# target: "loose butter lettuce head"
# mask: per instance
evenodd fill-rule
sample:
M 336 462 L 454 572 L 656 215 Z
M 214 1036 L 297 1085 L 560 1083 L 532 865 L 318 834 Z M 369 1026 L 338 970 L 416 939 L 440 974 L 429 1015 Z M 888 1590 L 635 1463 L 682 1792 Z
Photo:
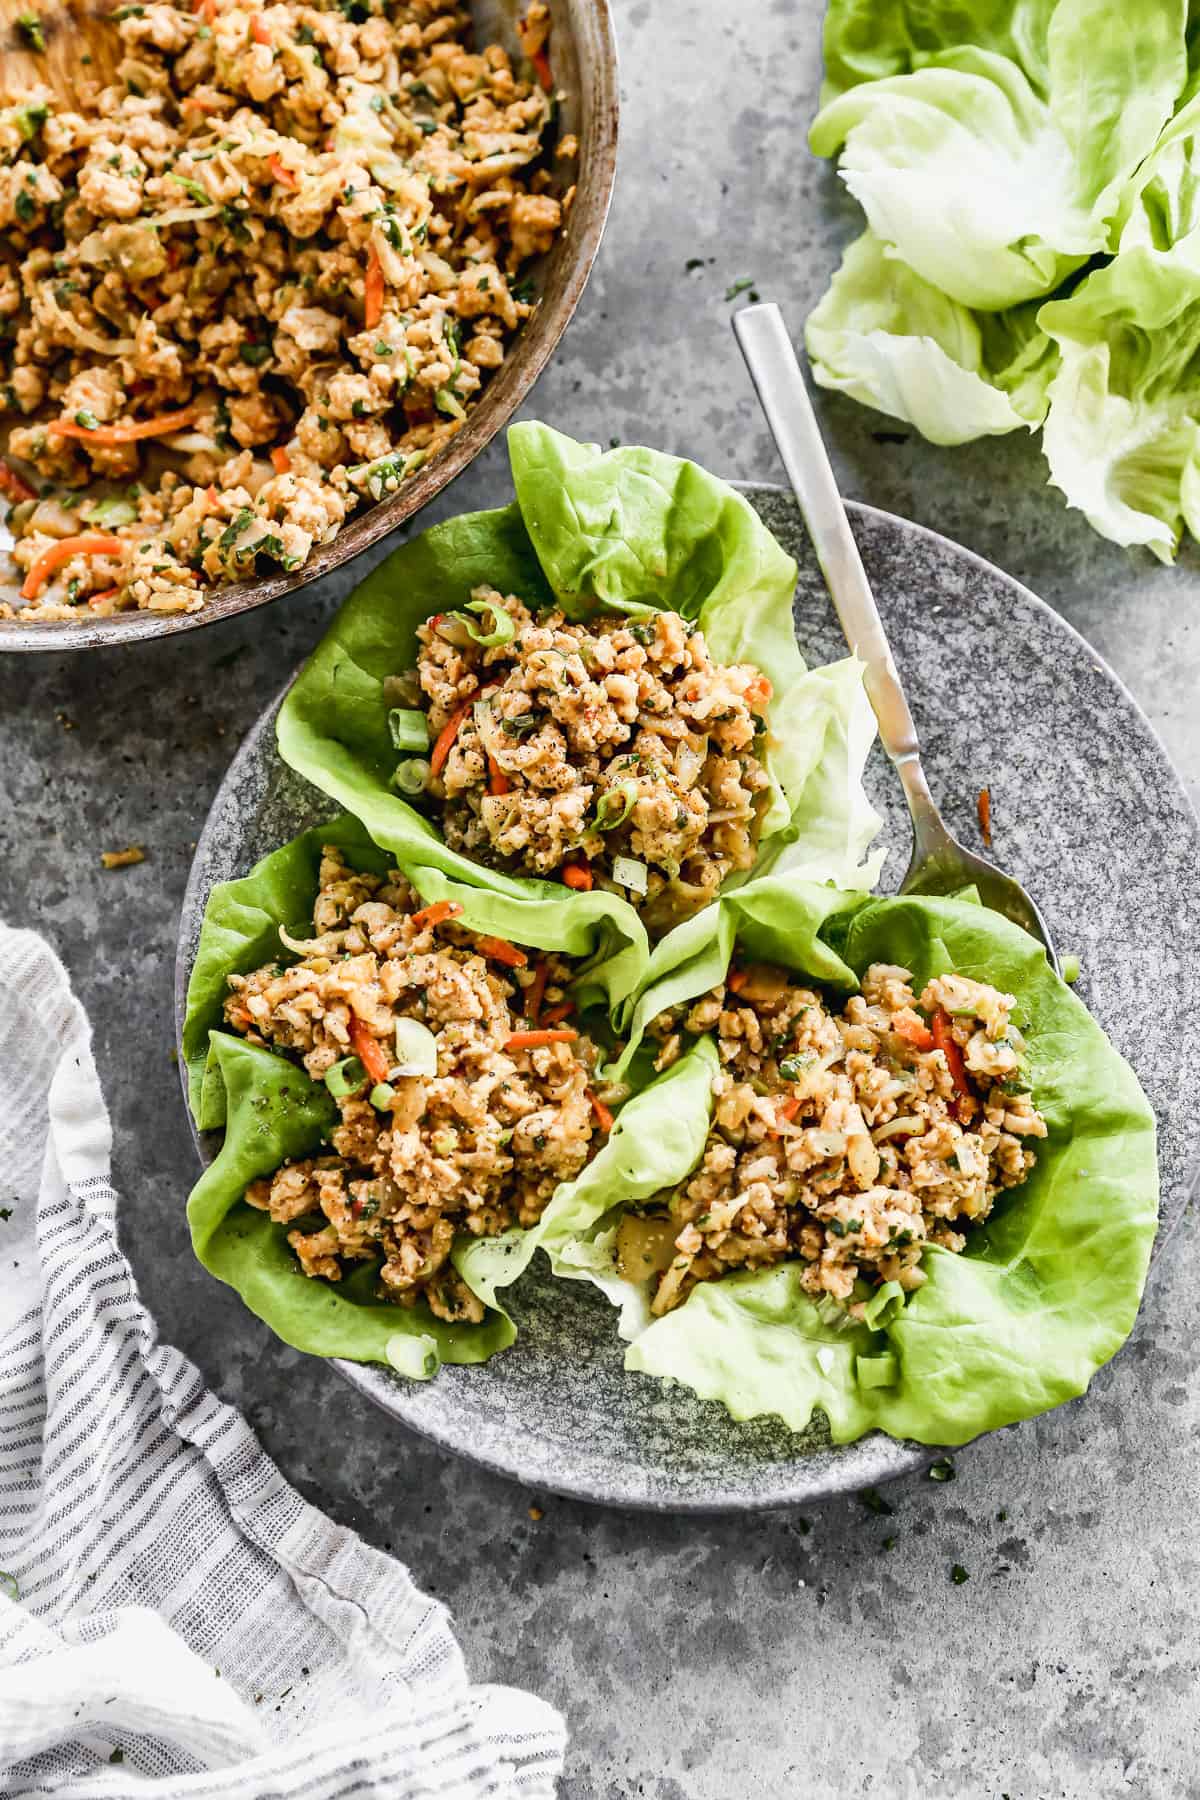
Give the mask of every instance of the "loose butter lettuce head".
M 428 1379 L 442 1362 L 479 1363 L 514 1341 L 515 1328 L 496 1298 L 497 1290 L 516 1279 L 540 1243 L 551 1254 L 620 1202 L 649 1195 L 683 1177 L 703 1147 L 704 1125 L 684 1069 L 658 1088 L 671 1102 L 666 1118 L 642 1095 L 628 1100 L 604 1146 L 575 1180 L 562 1186 L 536 1228 L 488 1240 L 463 1239 L 454 1263 L 489 1310 L 482 1324 L 447 1324 L 422 1305 L 410 1309 L 377 1301 L 375 1268 L 366 1264 L 334 1285 L 305 1277 L 286 1241 L 287 1229 L 242 1200 L 249 1182 L 272 1173 L 287 1159 L 318 1154 L 338 1115 L 328 1090 L 287 1058 L 221 1029 L 229 975 L 294 958 L 278 938 L 281 925 L 293 936 L 310 933 L 322 845 L 336 845 L 353 867 L 382 874 L 396 860 L 375 848 L 357 821 L 345 816 L 310 830 L 262 860 L 245 878 L 215 887 L 209 900 L 189 985 L 183 1040 L 192 1108 L 200 1129 L 225 1131 L 221 1148 L 189 1197 L 188 1216 L 195 1253 L 208 1270 L 238 1291 L 249 1308 L 284 1341 L 311 1354 L 389 1363 L 404 1375 Z M 425 901 L 452 896 L 462 907 L 466 927 L 543 948 L 568 949 L 574 909 L 558 905 L 555 935 L 545 905 L 448 882 L 441 871 L 415 867 L 408 871 Z
M 1110 230 L 1124 187 L 1169 120 L 1187 79 L 1184 0 L 1140 0 L 1136 6 L 1115 8 L 1109 0 L 1059 0 L 1042 33 L 1036 22 L 1030 67 L 1013 58 L 1016 42 L 1005 44 L 1001 9 L 987 5 L 983 38 L 975 37 L 971 6 L 934 8 L 922 31 L 924 47 L 909 71 L 859 82 L 825 104 L 812 126 L 811 145 L 820 156 L 841 153 L 841 177 L 863 207 L 872 228 L 916 273 L 964 306 L 997 311 L 1049 293 L 1089 256 L 1111 248 Z M 903 26 L 876 67 L 904 59 Z M 895 9 L 877 5 L 876 18 Z
M 1194 231 L 1163 252 L 1140 243 L 1089 276 L 1069 298 L 1042 306 L 1038 321 L 1058 347 L 1059 367 L 1050 387 L 1043 442 L 1052 480 L 1100 533 L 1123 546 L 1144 545 L 1164 562 L 1172 562 L 1183 526 L 1200 534 L 1200 234 Z
M 633 1294 L 621 1291 L 610 1254 L 613 1218 L 600 1221 L 575 1249 L 576 1260 L 605 1267 L 608 1290 L 624 1300 L 623 1327 L 633 1334 L 626 1366 L 688 1385 L 704 1397 L 721 1400 L 737 1420 L 773 1413 L 800 1431 L 818 1408 L 827 1415 L 834 1441 L 849 1441 L 874 1428 L 927 1443 L 952 1444 L 1043 1411 L 1079 1394 L 1125 1339 L 1136 1315 L 1158 1217 L 1154 1118 L 1134 1076 L 1074 994 L 1052 973 L 1038 944 L 1002 917 L 967 901 L 910 897 L 879 899 L 768 879 L 711 908 L 659 944 L 634 1011 L 635 1031 L 664 1006 L 698 995 L 723 976 L 735 941 L 748 957 L 775 960 L 836 991 L 851 990 L 873 961 L 907 966 L 918 991 L 933 974 L 955 970 L 1015 994 L 1036 1103 L 1050 1128 L 1028 1182 L 1004 1196 L 962 1255 L 930 1246 L 922 1263 L 929 1279 L 900 1307 L 885 1305 L 875 1324 L 840 1327 L 800 1289 L 798 1265 L 786 1264 L 699 1284 L 679 1309 L 650 1323 Z M 703 1115 L 694 1128 L 701 1141 L 711 1102 L 698 1083 L 692 1096 Z
M 868 231 L 849 247 L 827 292 L 807 320 L 806 343 L 817 382 L 911 425 L 931 442 L 952 446 L 983 436 L 1034 429 L 1045 416 L 1049 383 L 1055 368 L 1055 346 L 1038 325 L 1039 301 L 996 313 L 973 312 L 921 278 L 901 260 L 898 252 Z
M 1020 66 L 1037 92 L 1044 94 L 1049 86 L 1047 42 L 1049 22 L 1060 0 L 829 0 L 822 39 L 826 81 L 822 93 L 823 104 L 856 84 L 910 73 L 949 48 L 969 43 L 1004 57 Z
M 530 422 L 509 431 L 516 502 L 503 509 L 458 517 L 431 529 L 387 557 L 347 601 L 286 699 L 278 723 L 279 750 L 288 763 L 362 821 L 375 841 L 404 860 L 440 871 L 445 878 L 558 912 L 565 898 L 562 884 L 497 873 L 447 848 L 436 826 L 390 787 L 397 760 L 388 728 L 384 680 L 416 664 L 416 628 L 431 614 L 461 607 L 481 583 L 516 594 L 533 608 L 559 603 L 570 615 L 674 608 L 703 627 L 716 658 L 752 661 L 771 678 L 770 806 L 763 824 L 760 866 L 781 859 L 815 877 L 850 885 L 871 875 L 858 867 L 878 823 L 862 795 L 861 772 L 874 730 L 856 662 L 851 659 L 809 672 L 795 644 L 791 607 L 796 567 L 739 493 L 691 463 L 644 448 L 603 453 Z M 573 934 L 586 934 L 593 959 L 593 991 L 612 1005 L 626 999 L 649 956 L 646 930 L 625 898 L 597 889 L 570 895 Z M 850 822 L 851 837 L 831 825 L 833 815 Z

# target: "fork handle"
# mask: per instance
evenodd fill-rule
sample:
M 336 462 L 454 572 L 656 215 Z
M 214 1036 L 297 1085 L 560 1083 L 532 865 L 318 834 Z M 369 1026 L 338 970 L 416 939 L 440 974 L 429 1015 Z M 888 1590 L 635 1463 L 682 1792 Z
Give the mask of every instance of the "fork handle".
M 864 684 L 877 719 L 881 743 L 908 786 L 913 778 L 918 792 L 925 787 L 919 768 L 919 740 L 878 610 L 849 523 L 804 378 L 779 308 L 774 302 L 747 306 L 734 314 L 733 327 L 799 505 L 847 642 L 865 665 Z

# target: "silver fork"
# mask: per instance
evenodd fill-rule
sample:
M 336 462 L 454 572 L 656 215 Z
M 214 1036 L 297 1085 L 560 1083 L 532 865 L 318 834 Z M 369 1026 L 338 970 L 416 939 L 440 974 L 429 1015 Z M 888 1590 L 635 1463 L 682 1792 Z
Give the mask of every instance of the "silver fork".
M 932 797 L 920 761 L 919 739 L 878 610 L 850 527 L 802 373 L 778 305 L 765 303 L 745 307 L 734 315 L 733 328 L 794 491 L 846 639 L 865 666 L 864 683 L 878 722 L 880 739 L 902 782 L 913 826 L 913 852 L 900 892 L 943 896 L 974 884 L 984 904 L 1015 922 L 1041 942 L 1056 973 L 1060 967 L 1046 924 L 1034 901 L 1017 881 L 962 845 L 947 828 Z

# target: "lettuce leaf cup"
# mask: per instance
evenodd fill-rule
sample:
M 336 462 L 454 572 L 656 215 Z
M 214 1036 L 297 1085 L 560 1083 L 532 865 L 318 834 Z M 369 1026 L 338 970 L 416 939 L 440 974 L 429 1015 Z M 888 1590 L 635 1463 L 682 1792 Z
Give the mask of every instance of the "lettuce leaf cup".
M 515 503 L 438 524 L 389 556 L 347 601 L 285 700 L 277 726 L 282 758 L 361 821 L 375 842 L 403 862 L 518 905 L 527 919 L 553 920 L 571 889 L 572 955 L 583 932 L 591 954 L 589 997 L 612 1007 L 627 1001 L 645 970 L 651 939 L 713 897 L 773 868 L 848 887 L 872 883 L 864 858 L 878 825 L 861 784 L 874 727 L 855 659 L 808 671 L 796 643 L 791 609 L 796 567 L 740 494 L 693 464 L 646 448 L 600 451 L 531 422 L 509 430 Z
M 189 985 L 183 1039 L 191 1106 L 199 1128 L 224 1131 L 221 1147 L 189 1197 L 188 1216 L 195 1253 L 284 1341 L 311 1354 L 388 1363 L 406 1376 L 427 1380 L 443 1362 L 479 1363 L 514 1341 L 515 1329 L 495 1295 L 525 1268 L 535 1248 L 569 1244 L 595 1215 L 679 1179 L 697 1155 L 704 1134 L 688 1068 L 671 1075 L 670 1093 L 685 1096 L 664 1123 L 646 1099 L 604 1084 L 593 1043 L 570 995 L 574 909 L 560 908 L 555 930 L 528 935 L 529 910 L 490 889 L 449 884 L 439 871 L 416 868 L 409 884 L 351 817 L 306 832 L 210 895 Z
M 627 1368 L 681 1382 L 741 1420 L 772 1413 L 799 1431 L 821 1410 L 837 1443 L 877 1430 L 931 1444 L 958 1444 L 1076 1397 L 1127 1337 L 1136 1315 L 1158 1219 L 1154 1118 L 1133 1074 L 1030 937 L 969 899 L 875 898 L 769 877 L 728 896 L 658 944 L 633 1012 L 622 1069 L 643 1067 L 652 1043 L 673 1084 L 673 1129 L 683 1131 L 682 1105 L 696 1106 L 690 1129 L 704 1147 L 676 1188 L 601 1214 L 553 1253 L 560 1273 L 590 1274 L 621 1307 Z

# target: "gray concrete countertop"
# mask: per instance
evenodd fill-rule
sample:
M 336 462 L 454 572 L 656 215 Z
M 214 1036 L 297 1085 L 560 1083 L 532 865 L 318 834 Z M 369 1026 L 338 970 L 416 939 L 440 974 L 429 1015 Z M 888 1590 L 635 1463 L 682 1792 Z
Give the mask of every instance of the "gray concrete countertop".
M 0 672 L 0 917 L 42 929 L 62 953 L 91 1016 L 113 1121 L 125 1243 L 163 1334 L 194 1358 L 213 1387 L 242 1408 L 289 1477 L 322 1508 L 398 1554 L 452 1609 L 474 1678 L 530 1684 L 566 1710 L 573 1735 L 563 1793 L 571 1800 L 749 1800 L 769 1796 L 1107 1800 L 1200 1795 L 1200 1560 L 1194 1526 L 1200 1467 L 1200 1381 L 1194 1363 L 1197 1221 L 1188 1215 L 1162 1261 L 1133 1341 L 1081 1402 L 961 1452 L 952 1484 L 915 1478 L 874 1497 L 738 1522 L 627 1517 L 530 1493 L 449 1458 L 388 1424 L 328 1369 L 285 1350 L 191 1260 L 181 1206 L 196 1169 L 172 1060 L 171 974 L 179 900 L 206 806 L 243 732 L 319 634 L 348 579 L 165 645 L 72 658 L 8 658 Z M 728 328 L 727 288 L 743 275 L 784 305 L 796 333 L 858 222 L 855 209 L 803 142 L 819 81 L 819 0 L 758 0 L 752 7 L 618 0 L 625 97 L 621 172 L 610 230 L 582 310 L 528 410 L 581 437 L 654 442 L 736 477 L 780 478 Z M 1194 797 L 1200 784 L 1200 579 L 1194 554 L 1173 572 L 1105 544 L 1050 491 L 1036 445 L 1012 438 L 941 452 L 862 409 L 824 398 L 821 409 L 845 492 L 944 531 L 1016 575 L 1069 617 L 1118 669 L 1162 734 Z M 507 491 L 503 449 L 495 449 L 423 520 L 498 501 Z M 142 866 L 104 873 L 99 851 L 144 843 Z

